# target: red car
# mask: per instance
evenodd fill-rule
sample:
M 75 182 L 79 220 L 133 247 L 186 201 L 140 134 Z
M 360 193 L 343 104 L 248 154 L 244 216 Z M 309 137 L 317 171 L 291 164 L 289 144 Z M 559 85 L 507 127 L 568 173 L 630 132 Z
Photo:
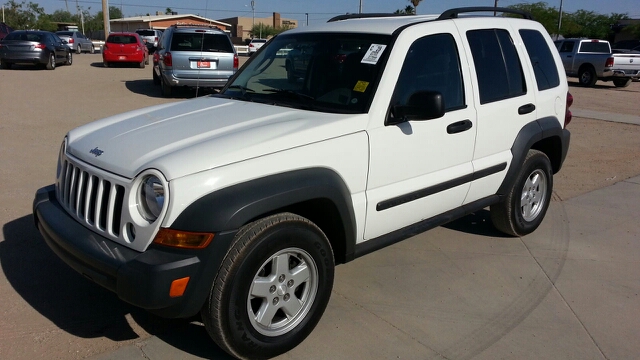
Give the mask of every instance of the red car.
M 140 68 L 144 68 L 149 62 L 149 56 L 148 49 L 138 34 L 133 32 L 118 32 L 109 34 L 104 46 L 103 47 L 103 54 L 102 52 L 104 66 L 107 67 L 115 63 L 136 63 Z

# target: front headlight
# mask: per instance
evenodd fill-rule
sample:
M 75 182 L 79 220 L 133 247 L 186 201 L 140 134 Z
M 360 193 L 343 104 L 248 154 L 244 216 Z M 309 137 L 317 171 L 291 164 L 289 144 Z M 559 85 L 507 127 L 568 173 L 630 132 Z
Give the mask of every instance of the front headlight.
M 141 182 L 138 191 L 138 209 L 143 218 L 151 223 L 155 221 L 160 215 L 164 206 L 165 192 L 163 183 L 156 175 L 146 175 Z

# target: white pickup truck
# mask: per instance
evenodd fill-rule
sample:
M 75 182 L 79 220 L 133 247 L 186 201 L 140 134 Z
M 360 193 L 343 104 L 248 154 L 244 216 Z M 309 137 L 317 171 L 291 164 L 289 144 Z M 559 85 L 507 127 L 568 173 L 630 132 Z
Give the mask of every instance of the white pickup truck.
M 612 81 L 616 87 L 626 87 L 631 83 L 632 79 L 640 77 L 640 55 L 636 54 L 612 54 L 610 43 L 608 41 L 593 39 L 566 39 L 554 41 L 560 54 L 566 74 L 569 76 L 574 76 L 578 77 L 580 84 L 586 86 L 594 86 L 597 80 L 606 81 Z

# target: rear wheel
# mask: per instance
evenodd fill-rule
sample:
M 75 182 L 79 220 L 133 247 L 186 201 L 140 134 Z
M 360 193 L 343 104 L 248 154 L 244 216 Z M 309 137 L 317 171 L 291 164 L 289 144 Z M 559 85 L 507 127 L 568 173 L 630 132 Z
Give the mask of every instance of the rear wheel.
M 270 358 L 288 351 L 304 340 L 317 324 L 323 313 L 329 300 L 334 278 L 334 262 L 332 249 L 324 233 L 309 220 L 291 213 L 282 213 L 258 220 L 245 226 L 238 232 L 213 284 L 209 298 L 201 312 L 204 324 L 209 334 L 222 349 L 239 358 Z
M 53 53 L 52 52 L 49 56 L 49 60 L 46 65 L 46 69 L 49 70 L 54 70 L 56 67 L 55 54 Z
M 79 43 L 76 47 L 76 54 L 80 54 L 82 52 L 82 48 L 80 44 Z
M 507 234 L 517 236 L 523 236 L 532 232 L 539 226 L 543 219 L 549 206 L 553 185 L 552 169 L 548 157 L 542 152 L 535 150 L 529 150 L 515 182 L 503 202 L 490 206 L 491 221 L 497 229 Z
M 589 86 L 591 87 L 595 85 L 597 80 L 597 76 L 594 69 L 588 66 L 581 69 L 580 68 L 579 77 L 579 83 L 584 86 Z
M 616 87 L 627 87 L 631 84 L 632 80 L 633 79 L 628 78 L 624 78 L 622 79 L 614 79 L 613 82 Z
M 160 85 L 160 77 L 156 74 L 155 69 L 152 69 L 153 84 L 156 85 Z
M 171 97 L 172 95 L 172 90 L 171 85 L 170 87 L 163 78 L 160 82 L 162 94 L 165 97 Z

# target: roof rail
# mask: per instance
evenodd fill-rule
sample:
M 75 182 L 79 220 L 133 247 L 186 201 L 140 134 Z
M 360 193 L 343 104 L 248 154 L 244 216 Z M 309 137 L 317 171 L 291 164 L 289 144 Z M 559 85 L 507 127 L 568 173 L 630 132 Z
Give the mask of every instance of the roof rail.
M 175 28 L 186 27 L 184 28 L 202 27 L 221 30 L 220 29 L 219 27 L 214 25 L 200 24 L 173 24 L 169 27 Z
M 405 14 L 385 13 L 356 13 L 352 14 L 340 15 L 333 17 L 326 22 L 333 22 L 351 19 L 372 18 L 386 17 L 409 16 L 411 14 Z
M 533 16 L 529 13 L 524 11 L 513 9 L 508 8 L 492 7 L 466 7 L 462 8 L 456 8 L 448 10 L 444 12 L 439 16 L 438 20 L 451 19 L 458 18 L 458 15 L 462 13 L 479 12 L 495 12 L 508 13 L 520 15 L 525 19 L 533 20 Z

